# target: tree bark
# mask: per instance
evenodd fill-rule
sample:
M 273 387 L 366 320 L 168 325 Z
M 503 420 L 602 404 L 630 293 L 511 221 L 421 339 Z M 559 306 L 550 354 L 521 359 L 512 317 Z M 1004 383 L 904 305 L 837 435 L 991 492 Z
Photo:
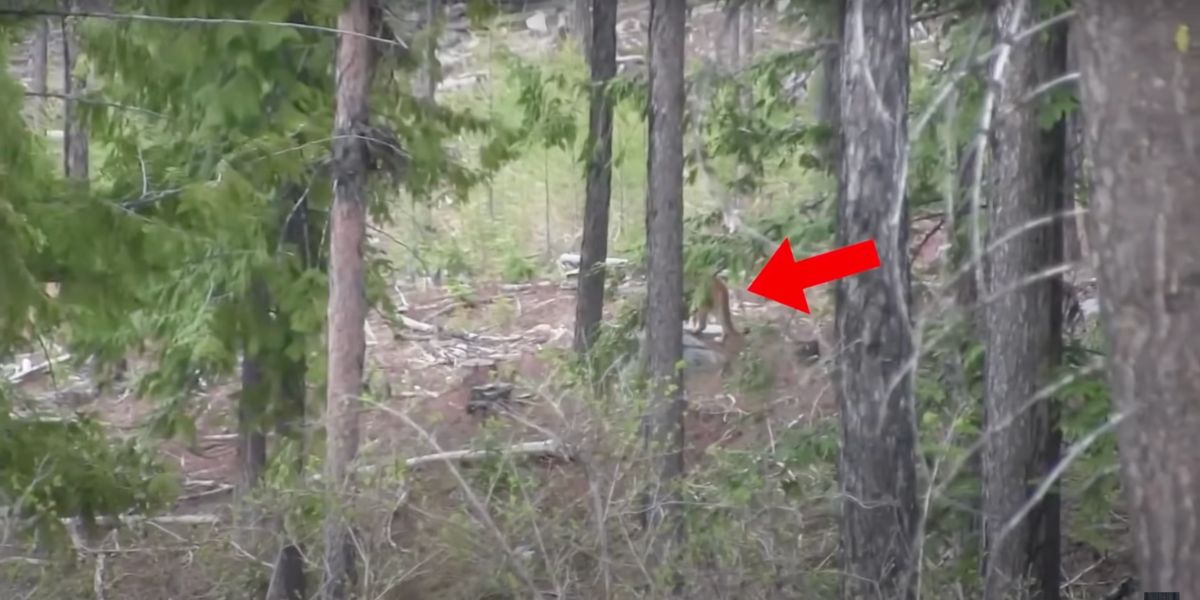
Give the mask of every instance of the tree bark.
M 836 288 L 836 337 L 840 349 L 835 358 L 835 388 L 840 405 L 843 438 L 838 477 L 842 494 L 841 548 L 843 568 L 842 598 L 914 598 L 914 533 L 917 520 L 915 461 L 916 429 L 911 378 L 905 366 L 913 351 L 908 310 L 910 286 L 907 245 L 908 209 L 900 181 L 906 160 L 910 3 L 906 0 L 850 0 L 846 6 L 842 51 L 841 98 L 842 156 L 838 191 L 837 246 L 874 239 L 883 267 L 838 281 Z
M 48 65 L 49 19 L 45 17 L 39 17 L 37 23 L 33 44 L 31 62 L 32 91 L 37 94 L 45 94 L 47 90 Z M 35 113 L 39 130 L 44 129 L 45 123 L 45 97 L 34 98 Z
M 840 109 L 839 101 L 841 84 L 841 73 L 840 64 L 842 31 L 845 26 L 845 13 L 847 0 L 835 0 L 832 16 L 824 28 L 831 38 L 837 39 L 837 45 L 827 48 L 823 53 L 821 61 L 822 87 L 817 100 L 815 114 L 817 122 L 826 127 L 831 133 L 829 140 L 822 149 L 822 155 L 827 168 L 837 174 L 839 167 L 837 161 L 841 158 Z
M 739 29 L 741 30 L 738 36 L 739 47 L 738 52 L 739 68 L 753 63 L 755 51 L 755 27 L 757 7 L 753 2 L 748 2 L 740 9 Z
M 296 446 L 296 457 L 292 469 L 297 478 L 303 473 L 306 451 L 304 432 L 307 392 L 307 359 L 303 354 L 296 360 L 291 359 L 285 354 L 279 358 L 283 366 L 278 404 L 273 415 L 277 440 L 291 440 Z M 314 268 L 317 252 L 317 237 L 309 234 L 309 208 L 303 189 L 294 184 L 285 184 L 279 196 L 280 221 L 282 225 L 284 248 L 297 256 L 299 270 Z M 284 519 L 277 515 L 274 520 L 274 529 L 285 541 L 276 558 L 265 600 L 302 600 L 307 597 L 303 546 L 286 531 Z M 285 338 L 284 349 L 301 340 L 292 329 L 290 315 L 277 306 L 280 317 L 276 323 Z
M 1066 143 L 1064 192 L 1065 196 L 1063 210 L 1068 211 L 1077 210 L 1080 184 L 1085 178 L 1084 168 L 1083 129 L 1081 112 L 1077 110 L 1070 113 L 1066 119 Z M 1084 246 L 1085 219 L 1080 215 L 1067 218 L 1063 225 L 1063 249 L 1064 261 L 1075 262 L 1082 260 L 1088 252 Z M 1077 44 L 1073 42 L 1078 35 L 1075 27 L 1068 27 L 1067 38 L 1067 72 L 1078 71 Z
M 436 92 L 438 81 L 440 77 L 440 66 L 437 59 L 438 44 L 441 27 L 441 0 L 425 0 L 424 26 L 430 38 L 424 50 L 424 55 L 417 79 L 417 96 L 431 104 L 436 101 Z
M 594 31 L 594 27 L 592 23 L 593 16 L 592 13 L 594 0 L 574 0 L 574 6 L 572 20 L 576 38 L 580 46 L 581 54 L 586 57 L 591 55 L 591 49 Z
M 1019 102 L 1045 79 L 1060 75 L 1066 66 L 1064 27 L 1050 30 L 1048 43 L 1036 38 L 1014 46 L 999 89 L 998 106 L 1017 108 L 999 111 L 990 148 L 995 179 L 989 202 L 989 245 L 1015 231 L 1023 231 L 985 256 L 989 301 L 984 310 L 986 350 L 985 405 L 987 427 L 983 452 L 985 533 L 986 545 L 985 599 L 1025 598 L 1048 600 L 1059 598 L 1060 568 L 1059 496 L 1056 490 L 1046 495 L 1022 522 L 1002 536 L 1001 531 L 1058 461 L 1061 438 L 1054 403 L 1049 399 L 1025 406 L 1051 377 L 1061 358 L 1061 280 L 1057 277 L 1021 283 L 1038 273 L 1062 263 L 1062 219 L 1031 229 L 1027 223 L 1062 211 L 1065 128 L 1061 122 L 1045 133 L 1038 123 L 1038 102 Z M 996 31 L 1023 30 L 1039 19 L 1027 0 L 1006 0 L 995 5 Z
M 723 67 L 724 73 L 730 74 L 736 71 L 741 64 L 740 55 L 742 46 L 741 39 L 742 28 L 741 23 L 742 6 L 740 2 L 731 1 L 723 8 L 723 24 L 717 42 L 718 63 Z
M 1200 69 L 1196 36 L 1200 26 L 1200 4 L 1189 0 L 1145 0 L 1137 3 L 1081 0 L 1078 5 L 1079 57 L 1088 154 L 1094 174 L 1091 244 L 1098 270 L 1101 308 L 1106 330 L 1111 391 L 1117 412 L 1124 417 L 1117 427 L 1124 492 L 1127 497 L 1141 587 L 1149 591 L 1177 592 L 1183 597 L 1200 597 L 1200 515 L 1195 505 L 1200 495 L 1200 447 L 1194 440 L 1200 425 L 1200 259 L 1200 205 L 1195 198 L 1200 182 Z
M 585 353 L 594 342 L 603 313 L 605 277 L 604 265 L 607 257 L 612 170 L 613 106 L 605 87 L 616 74 L 616 4 L 608 0 L 593 0 L 593 41 L 590 57 L 592 87 L 590 101 L 589 142 L 593 144 L 587 170 L 585 209 L 580 255 L 580 271 L 577 298 L 574 347 L 577 352 Z
M 647 449 L 654 457 L 658 472 L 657 487 L 647 499 L 647 527 L 653 537 L 654 548 L 650 554 L 659 566 L 668 561 L 682 541 L 683 531 L 678 503 L 679 492 L 675 487 L 684 472 L 684 420 L 686 401 L 683 395 L 681 371 L 676 367 L 682 359 L 683 269 L 683 148 L 685 0 L 650 0 L 649 80 L 650 93 L 648 112 L 648 185 L 646 203 L 648 278 L 645 345 L 651 393 L 650 408 L 645 421 L 645 441 Z
M 371 33 L 374 14 L 370 0 L 348 0 L 337 22 L 339 29 L 360 35 L 339 35 L 336 62 L 336 101 L 333 152 L 334 174 L 334 199 L 331 213 L 330 290 L 328 313 L 328 353 L 325 480 L 332 489 L 324 526 L 325 578 L 322 593 L 325 600 L 341 600 L 349 597 L 357 584 L 356 559 L 349 521 L 343 504 L 349 502 L 354 480 L 351 464 L 357 454 L 359 438 L 359 421 L 365 352 L 364 324 L 367 311 L 364 256 L 368 147 L 363 135 L 368 124 L 368 96 L 373 70 L 372 46 L 362 35 Z
M 264 366 L 259 356 L 250 351 L 250 344 L 246 343 L 243 348 L 241 386 L 237 409 L 238 421 L 238 440 L 237 453 L 240 475 L 236 491 L 239 501 L 249 494 L 258 484 L 266 465 L 266 438 L 263 428 L 263 417 L 268 399 L 267 391 L 268 386 L 264 376 Z M 265 324 L 269 318 L 265 284 L 257 275 L 252 282 L 248 300 L 255 314 L 253 318 Z
M 86 189 L 89 178 L 89 170 L 88 133 L 78 113 L 78 104 L 67 99 L 64 103 L 63 160 L 65 177 Z M 63 94 L 67 97 L 84 94 L 87 80 L 82 76 L 77 76 L 74 72 L 80 50 L 80 43 L 74 20 L 63 17 L 61 23 L 63 58 Z

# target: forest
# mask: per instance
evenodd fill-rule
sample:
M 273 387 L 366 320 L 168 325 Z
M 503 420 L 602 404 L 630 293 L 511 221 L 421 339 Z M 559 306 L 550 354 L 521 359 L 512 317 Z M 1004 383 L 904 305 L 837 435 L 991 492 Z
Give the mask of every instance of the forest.
M 1200 2 L 1170 0 L 0 0 L 0 407 L 0 599 L 32 600 L 815 599 L 1151 600 L 1200 598 L 1200 336 L 1200 48 L 1190 44 Z

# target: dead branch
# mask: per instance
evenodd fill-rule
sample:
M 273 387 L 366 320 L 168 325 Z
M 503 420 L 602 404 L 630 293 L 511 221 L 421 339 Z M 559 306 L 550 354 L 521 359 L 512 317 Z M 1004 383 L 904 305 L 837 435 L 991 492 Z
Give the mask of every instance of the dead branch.
M 115 527 L 137 523 L 146 523 L 160 525 L 217 525 L 221 523 L 220 517 L 210 514 L 193 514 L 189 515 L 169 515 L 154 517 L 139 515 L 126 515 L 118 517 L 99 517 L 95 520 L 97 525 L 105 527 Z M 78 517 L 60 519 L 64 525 L 73 526 L 81 523 Z
M 19 371 L 8 377 L 8 383 L 15 384 L 22 382 L 25 378 L 48 371 L 52 367 L 71 358 L 71 354 L 67 353 L 31 366 Z
M 572 458 L 559 442 L 552 440 L 521 443 L 499 450 L 499 454 L 512 457 L 551 458 L 557 458 L 568 461 Z M 462 463 L 475 461 L 496 455 L 496 451 L 486 450 L 456 450 L 440 452 L 411 458 L 405 461 L 406 467 L 413 468 L 430 463 L 452 461 Z
M 442 334 L 469 342 L 506 343 L 516 342 L 522 339 L 521 335 L 501 336 L 493 336 L 452 329 L 427 323 L 400 314 L 396 317 L 405 327 L 422 333 L 433 334 Z

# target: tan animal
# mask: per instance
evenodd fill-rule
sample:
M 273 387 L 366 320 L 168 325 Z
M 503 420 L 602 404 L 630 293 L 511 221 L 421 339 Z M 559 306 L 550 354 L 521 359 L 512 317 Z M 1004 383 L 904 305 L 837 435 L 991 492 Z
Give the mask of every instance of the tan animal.
M 706 280 L 707 288 L 700 301 L 693 306 L 694 310 L 690 311 L 689 319 L 695 326 L 694 333 L 699 334 L 706 328 L 710 313 L 716 310 L 725 338 L 739 333 L 733 321 L 729 303 L 731 299 L 727 285 L 719 275 L 713 275 Z M 702 290 L 696 289 L 693 294 L 698 293 Z
M 723 335 L 720 343 L 701 338 L 705 345 L 720 354 L 722 371 L 726 371 L 746 345 L 746 331 L 739 330 L 734 323 L 730 307 L 730 295 L 728 286 L 720 275 L 713 275 L 707 279 L 708 289 L 694 308 L 694 313 L 688 316 L 696 328 L 691 331 L 698 335 L 706 328 L 709 314 L 715 311 L 721 324 Z M 694 294 L 701 290 L 694 290 Z

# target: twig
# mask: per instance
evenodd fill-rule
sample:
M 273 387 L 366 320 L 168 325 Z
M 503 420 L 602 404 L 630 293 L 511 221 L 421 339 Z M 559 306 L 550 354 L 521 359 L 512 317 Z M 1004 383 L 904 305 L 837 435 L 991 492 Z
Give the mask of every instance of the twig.
M 466 341 L 478 341 L 492 343 L 512 343 L 522 339 L 522 335 L 502 336 L 493 336 L 451 329 L 415 320 L 402 314 L 398 314 L 396 318 L 406 327 L 424 333 L 442 333 Z
M 536 598 L 541 596 L 540 591 L 531 575 L 517 556 L 500 529 L 492 518 L 487 508 L 475 493 L 469 484 L 451 461 L 442 457 L 449 471 L 459 484 L 466 498 L 487 530 L 494 536 L 509 560 L 516 575 L 521 581 L 532 593 L 532 597 Z M 401 419 L 435 450 L 442 452 L 435 438 L 427 431 L 413 420 L 407 413 L 400 412 L 385 406 L 377 404 L 379 408 Z
M 135 106 L 95 99 L 91 97 L 51 92 L 43 92 L 25 91 L 24 95 L 28 97 L 51 98 L 59 99 L 69 102 L 76 102 L 85 104 L 89 104 L 143 113 L 160 118 L 165 117 L 160 113 Z
M 1034 507 L 1038 505 L 1070 465 L 1090 447 L 1100 436 L 1114 428 L 1132 413 L 1127 412 L 1114 415 L 1101 426 L 1096 428 L 1082 439 L 1071 446 L 1066 454 L 1047 475 L 1035 491 L 1019 510 L 1005 523 L 998 535 L 997 544 L 1016 528 Z

